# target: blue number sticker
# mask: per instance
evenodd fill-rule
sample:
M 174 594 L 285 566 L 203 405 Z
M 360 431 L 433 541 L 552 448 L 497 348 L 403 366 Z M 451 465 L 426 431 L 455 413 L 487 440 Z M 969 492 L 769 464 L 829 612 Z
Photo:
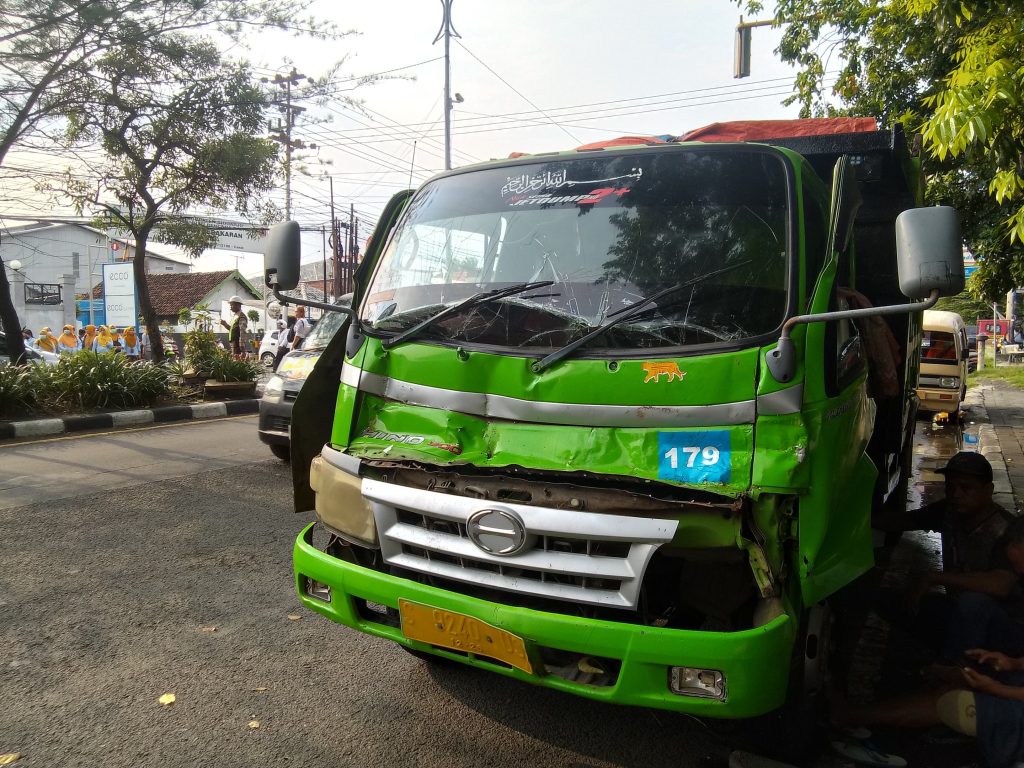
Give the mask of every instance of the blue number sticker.
M 659 432 L 658 437 L 658 474 L 660 478 L 689 483 L 728 483 L 730 479 L 731 465 L 730 432 L 726 430 L 685 432 Z

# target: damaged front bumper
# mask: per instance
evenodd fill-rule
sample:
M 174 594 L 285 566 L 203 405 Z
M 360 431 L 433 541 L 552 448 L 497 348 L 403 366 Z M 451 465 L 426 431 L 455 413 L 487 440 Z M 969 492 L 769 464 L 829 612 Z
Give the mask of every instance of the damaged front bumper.
M 293 554 L 297 591 L 302 604 L 333 621 L 407 646 L 535 684 L 610 703 L 652 707 L 717 718 L 740 718 L 756 716 L 780 707 L 786 698 L 791 656 L 797 622 L 786 613 L 757 628 L 733 632 L 711 632 L 671 629 L 579 617 L 486 601 L 373 570 L 325 553 L 312 545 L 313 523 L 298 536 Z M 531 663 L 524 665 L 530 672 L 482 654 L 453 650 L 407 638 L 398 619 L 400 601 L 412 602 L 469 621 L 472 625 L 491 627 L 522 641 Z M 687 674 L 680 669 L 721 673 L 720 697 L 672 692 Z M 567 675 L 552 659 L 572 659 L 572 665 L 582 670 L 602 669 L 604 675 Z

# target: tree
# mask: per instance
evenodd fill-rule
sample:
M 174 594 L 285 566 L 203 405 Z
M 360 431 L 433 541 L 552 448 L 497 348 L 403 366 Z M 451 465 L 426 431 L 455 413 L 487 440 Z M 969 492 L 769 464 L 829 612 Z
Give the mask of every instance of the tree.
M 1024 85 L 1018 73 L 1024 62 L 1024 29 L 1020 27 L 1021 2 L 984 3 L 979 0 L 904 0 L 897 2 L 850 0 L 781 0 L 775 3 L 775 21 L 785 29 L 777 54 L 798 67 L 793 100 L 801 104 L 801 115 L 840 114 L 875 116 L 885 124 L 902 122 L 911 134 L 921 132 L 930 158 L 928 202 L 955 205 L 961 212 L 965 238 L 979 258 L 979 269 L 969 285 L 978 298 L 992 299 L 1024 280 L 1024 160 L 1024 115 L 1019 108 L 1024 98 Z M 748 11 L 761 12 L 762 2 L 745 2 Z M 836 66 L 838 74 L 826 70 Z
M 301 18 L 311 3 L 299 0 L 135 0 L 0 0 L 0 143 L 0 168 L 11 149 L 42 133 L 69 111 L 86 108 L 88 95 L 95 90 L 93 64 L 110 51 L 131 50 L 142 53 L 164 34 L 211 30 L 235 37 L 250 27 L 272 27 L 325 36 L 333 32 L 314 20 Z M 21 328 L 4 277 L 0 279 L 0 319 L 6 328 Z M 18 360 L 25 351 L 19 335 L 8 331 L 11 359 Z
M 69 111 L 67 138 L 70 143 L 98 142 L 108 158 L 103 166 L 95 169 L 96 179 L 85 180 L 68 171 L 58 191 L 71 199 L 79 210 L 95 207 L 105 212 L 113 223 L 129 232 L 135 242 L 134 272 L 141 314 L 150 334 L 154 361 L 164 357 L 161 338 L 146 279 L 146 246 L 158 226 L 163 240 L 177 244 L 196 257 L 208 246 L 211 236 L 204 225 L 176 216 L 195 206 L 230 207 L 244 214 L 257 209 L 260 195 L 272 188 L 276 166 L 276 145 L 255 135 L 262 130 L 269 101 L 251 77 L 246 65 L 224 61 L 212 40 L 177 34 L 164 34 L 145 49 L 112 50 L 95 63 L 97 72 L 82 103 L 93 106 Z

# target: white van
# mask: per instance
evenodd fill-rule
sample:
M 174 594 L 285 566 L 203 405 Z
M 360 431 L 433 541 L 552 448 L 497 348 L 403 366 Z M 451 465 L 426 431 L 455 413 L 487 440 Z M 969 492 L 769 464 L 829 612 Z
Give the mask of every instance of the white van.
M 917 393 L 922 411 L 956 414 L 966 394 L 969 351 L 965 324 L 959 314 L 947 311 L 927 310 L 923 313 L 923 334 L 921 348 L 921 363 Z

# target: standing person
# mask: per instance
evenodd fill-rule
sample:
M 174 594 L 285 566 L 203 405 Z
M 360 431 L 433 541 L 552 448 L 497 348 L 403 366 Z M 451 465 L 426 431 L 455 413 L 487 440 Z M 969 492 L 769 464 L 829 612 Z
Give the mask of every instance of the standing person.
M 58 337 L 58 352 L 61 354 L 72 354 L 80 349 L 80 341 L 78 335 L 75 334 L 73 325 L 69 324 L 63 326 L 63 331 L 60 337 Z
M 232 321 L 229 325 L 225 320 L 221 319 L 221 325 L 229 331 L 229 348 L 232 354 L 238 358 L 246 357 L 247 342 L 246 335 L 248 320 L 242 309 L 242 300 L 239 296 L 235 295 L 228 300 L 230 310 L 232 314 Z
M 142 345 L 134 327 L 129 326 L 124 329 L 122 340 L 122 349 L 128 360 L 140 360 L 142 353 Z
M 57 338 L 52 333 L 49 327 L 45 326 L 41 328 L 39 337 L 35 341 L 34 345 L 37 349 L 56 354 L 58 345 Z
M 300 349 L 311 328 L 306 318 L 306 314 L 305 307 L 300 306 L 296 308 L 295 321 L 293 337 L 290 344 L 290 349 Z
M 96 326 L 89 324 L 84 327 L 84 335 L 82 341 L 82 349 L 87 350 L 92 350 L 96 334 Z
M 287 354 L 290 349 L 296 318 L 292 316 L 289 316 L 285 325 L 285 329 L 279 331 L 278 338 L 278 345 L 272 369 L 276 371 L 283 357 Z
M 99 353 L 115 352 L 114 344 L 114 340 L 107 326 L 103 325 L 99 329 L 92 344 L 92 351 Z
M 27 347 L 34 344 L 34 335 L 30 328 L 26 327 L 22 329 L 22 333 L 26 348 Z

